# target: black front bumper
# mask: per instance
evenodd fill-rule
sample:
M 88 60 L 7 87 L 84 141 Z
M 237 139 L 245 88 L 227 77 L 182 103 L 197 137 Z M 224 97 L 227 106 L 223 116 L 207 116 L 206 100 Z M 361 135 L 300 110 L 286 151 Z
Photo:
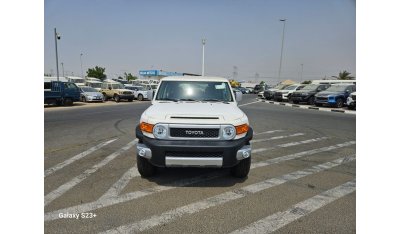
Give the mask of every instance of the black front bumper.
M 239 163 L 236 157 L 236 152 L 244 146 L 248 145 L 253 136 L 253 131 L 251 126 L 245 137 L 237 140 L 226 140 L 228 141 L 220 140 L 163 140 L 155 139 L 144 136 L 138 125 L 136 128 L 136 136 L 139 140 L 139 143 L 143 144 L 150 148 L 152 152 L 152 156 L 149 162 L 154 165 L 160 167 L 165 167 L 165 160 L 167 152 L 174 152 L 187 154 L 212 153 L 220 152 L 223 158 L 223 162 L 222 167 L 232 167 Z

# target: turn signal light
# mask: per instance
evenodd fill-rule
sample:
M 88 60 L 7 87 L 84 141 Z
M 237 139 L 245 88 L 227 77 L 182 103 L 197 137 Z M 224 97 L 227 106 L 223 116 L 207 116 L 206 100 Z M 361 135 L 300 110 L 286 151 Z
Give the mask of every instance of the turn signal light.
M 153 133 L 153 129 L 154 125 L 148 123 L 142 122 L 141 124 L 140 122 L 140 127 L 141 131 L 149 133 Z
M 249 131 L 249 126 L 246 124 L 242 124 L 244 125 L 235 126 L 236 131 L 236 135 L 241 135 L 239 134 L 247 133 L 248 129 Z

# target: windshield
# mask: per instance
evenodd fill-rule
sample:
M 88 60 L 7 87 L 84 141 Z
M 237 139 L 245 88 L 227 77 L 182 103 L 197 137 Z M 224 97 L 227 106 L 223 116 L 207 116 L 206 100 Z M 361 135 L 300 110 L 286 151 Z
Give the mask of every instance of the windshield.
M 83 87 L 81 88 L 83 92 L 97 92 L 97 90 L 91 87 Z
M 85 82 L 84 79 L 76 79 L 70 78 L 70 81 L 74 83 L 84 83 Z
M 331 86 L 327 89 L 325 90 L 327 91 L 340 92 L 344 92 L 348 87 L 349 86 L 337 85 L 333 85 Z
M 95 88 L 101 88 L 101 83 L 88 83 L 88 86 Z
M 293 85 L 286 87 L 285 90 L 294 90 L 299 86 L 297 85 Z
M 319 85 L 312 84 L 310 85 L 305 86 L 302 90 L 316 90 L 317 89 Z
M 155 100 L 162 100 L 177 101 L 181 100 L 188 101 L 213 101 L 232 102 L 233 100 L 229 86 L 227 82 L 200 81 L 199 81 L 163 81 L 161 83 Z
M 121 84 L 112 84 L 112 89 L 124 89 L 124 86 Z
M 281 84 L 277 85 L 273 88 L 275 89 L 279 89 L 279 90 L 284 88 L 288 86 L 289 85 L 284 84 Z

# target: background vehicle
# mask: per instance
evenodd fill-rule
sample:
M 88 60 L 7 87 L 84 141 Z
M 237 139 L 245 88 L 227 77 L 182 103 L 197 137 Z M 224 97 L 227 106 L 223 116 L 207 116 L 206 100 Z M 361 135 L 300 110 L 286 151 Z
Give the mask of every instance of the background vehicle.
M 347 103 L 348 109 L 355 110 L 356 108 L 356 92 L 353 92 L 347 99 Z
M 318 106 L 327 105 L 342 108 L 345 103 L 345 102 L 350 94 L 351 93 L 356 91 L 356 85 L 336 84 L 334 84 L 324 91 L 320 92 L 319 93 L 315 95 L 315 105 Z
M 290 98 L 292 93 L 303 88 L 306 85 L 296 84 L 292 84 L 294 85 L 290 85 L 280 90 L 275 91 L 274 96 L 274 100 L 277 101 L 288 101 Z
M 263 92 L 263 96 L 266 100 L 270 100 L 273 99 L 274 95 L 277 90 L 280 90 L 290 85 L 288 84 L 280 84 L 272 88 L 269 88 Z
M 131 90 L 133 92 L 134 96 L 134 98 L 140 101 L 147 100 L 151 100 L 152 98 L 153 91 L 151 90 L 147 90 L 142 86 L 125 85 L 125 88 Z
M 133 93 L 131 90 L 125 89 L 124 85 L 118 82 L 114 81 L 106 80 L 108 81 L 103 82 L 101 91 L 102 95 L 103 93 L 104 101 L 106 101 L 111 98 L 113 98 L 118 103 L 121 99 L 125 99 L 129 101 L 129 102 L 133 101 L 134 97 Z
M 73 102 L 78 101 L 80 101 L 80 92 L 78 87 L 73 83 L 69 82 L 56 81 L 52 81 L 50 82 L 44 82 L 44 104 L 48 104 L 63 105 L 69 106 L 73 105 Z
M 102 90 L 101 89 L 101 85 L 102 83 L 100 79 L 90 77 L 86 77 L 85 81 L 85 85 L 93 88 L 97 90 L 98 91 Z
M 257 84 L 259 85 L 255 85 L 254 89 L 254 93 L 255 93 L 259 94 L 257 93 L 262 92 L 265 90 L 265 85 Z
M 70 76 L 66 76 L 67 81 L 73 83 L 75 83 L 78 87 L 83 86 L 85 86 L 85 79 L 81 77 Z
M 291 96 L 291 101 L 296 104 L 300 103 L 301 102 L 305 102 L 311 105 L 314 105 L 315 95 L 319 92 L 323 91 L 330 87 L 330 84 L 309 84 L 300 90 L 293 92 Z
M 224 78 L 212 77 L 185 77 L 167 77 L 162 79 L 152 104 L 142 115 L 139 124 L 136 128 L 136 136 L 139 140 L 137 146 L 137 167 L 140 174 L 144 177 L 154 175 L 156 167 L 214 167 L 219 168 L 224 167 L 231 168 L 231 172 L 234 176 L 242 178 L 248 175 L 251 162 L 251 150 L 250 141 L 253 135 L 247 116 L 238 108 L 237 103 L 242 97 L 242 93 L 233 91 L 228 80 Z
M 103 102 L 104 97 L 102 96 L 104 95 L 95 89 L 91 87 L 87 86 L 81 86 L 83 87 L 79 87 L 79 88 L 81 92 L 80 96 L 80 100 L 83 102 L 89 102 L 98 101 Z

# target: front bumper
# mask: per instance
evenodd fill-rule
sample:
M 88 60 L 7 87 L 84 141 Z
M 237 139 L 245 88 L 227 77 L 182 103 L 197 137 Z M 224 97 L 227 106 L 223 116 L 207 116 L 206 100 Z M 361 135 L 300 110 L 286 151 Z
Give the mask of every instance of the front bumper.
M 118 97 L 119 95 L 120 99 L 134 99 L 134 95 L 132 93 L 131 95 L 127 94 L 119 94 Z
M 251 127 L 245 137 L 237 140 L 163 140 L 155 139 L 144 136 L 138 125 L 136 128 L 136 136 L 139 140 L 137 147 L 137 154 L 141 157 L 147 158 L 151 164 L 160 167 L 177 167 L 181 166 L 190 167 L 232 167 L 238 164 L 240 160 L 247 158 L 251 156 L 251 147 L 249 143 L 253 136 L 253 131 Z

